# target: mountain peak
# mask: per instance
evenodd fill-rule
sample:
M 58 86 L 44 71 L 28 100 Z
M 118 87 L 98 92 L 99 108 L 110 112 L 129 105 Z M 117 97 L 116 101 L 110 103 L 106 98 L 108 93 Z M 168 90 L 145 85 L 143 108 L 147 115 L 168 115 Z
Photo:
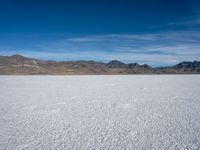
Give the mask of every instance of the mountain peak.
M 13 58 L 26 58 L 24 56 L 17 54 L 15 54 L 9 57 Z
M 120 61 L 116 60 L 113 60 L 109 62 L 106 64 L 109 68 L 119 68 L 124 67 L 127 65 L 125 64 Z

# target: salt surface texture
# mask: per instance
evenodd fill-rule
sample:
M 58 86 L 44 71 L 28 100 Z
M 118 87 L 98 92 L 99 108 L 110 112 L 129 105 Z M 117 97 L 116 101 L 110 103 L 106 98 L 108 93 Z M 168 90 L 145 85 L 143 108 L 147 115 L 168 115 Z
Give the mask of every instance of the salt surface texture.
M 16 150 L 21 149 L 30 149 L 34 150 L 47 149 L 83 149 L 87 150 L 92 149 L 153 149 L 200 149 L 200 75 L 155 75 L 115 76 L 109 76 L 0 76 L 0 149 Z

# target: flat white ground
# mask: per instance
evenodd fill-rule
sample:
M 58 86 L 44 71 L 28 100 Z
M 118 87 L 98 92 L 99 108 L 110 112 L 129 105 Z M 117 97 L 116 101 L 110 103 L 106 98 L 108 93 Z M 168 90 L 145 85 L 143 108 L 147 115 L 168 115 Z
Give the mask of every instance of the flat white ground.
M 200 149 L 200 75 L 153 75 L 113 76 L 109 76 L 0 76 L 0 149 L 16 150 L 21 149 L 31 149 L 35 150 L 46 149 L 83 149 L 87 150 L 92 149 L 143 149 Z

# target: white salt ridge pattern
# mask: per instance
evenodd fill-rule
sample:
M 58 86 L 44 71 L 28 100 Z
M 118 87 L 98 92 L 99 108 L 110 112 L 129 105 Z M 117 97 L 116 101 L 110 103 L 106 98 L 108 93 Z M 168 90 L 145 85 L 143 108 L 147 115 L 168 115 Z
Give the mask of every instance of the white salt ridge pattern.
M 194 150 L 200 149 L 200 75 L 146 75 L 126 76 L 122 76 L 0 76 L 0 149 L 15 150 L 20 150 L 25 149 L 29 150 L 56 149 L 82 149 L 86 150 L 95 149 L 114 149 L 118 150 L 127 149 L 149 149 L 178 149 L 189 149 Z

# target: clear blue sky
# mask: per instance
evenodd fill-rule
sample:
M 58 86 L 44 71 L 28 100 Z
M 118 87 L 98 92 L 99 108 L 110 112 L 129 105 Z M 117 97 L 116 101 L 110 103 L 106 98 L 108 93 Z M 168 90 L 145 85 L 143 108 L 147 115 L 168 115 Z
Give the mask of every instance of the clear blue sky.
M 19 54 L 40 59 L 63 60 L 87 60 L 108 61 L 116 59 L 126 62 L 132 62 L 147 63 L 154 66 L 169 65 L 185 60 L 200 60 L 200 0 L 120 0 L 2 0 L 0 3 L 0 55 L 6 55 Z

